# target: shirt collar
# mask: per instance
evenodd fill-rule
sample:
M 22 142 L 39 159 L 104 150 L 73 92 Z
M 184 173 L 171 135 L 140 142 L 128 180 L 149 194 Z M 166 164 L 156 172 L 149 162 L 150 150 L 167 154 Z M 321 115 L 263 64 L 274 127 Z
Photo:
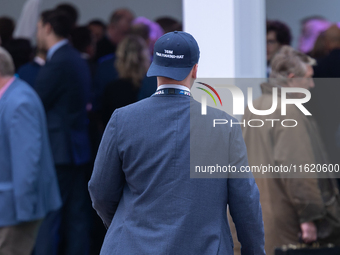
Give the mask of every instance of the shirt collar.
M 38 64 L 39 66 L 43 66 L 45 64 L 45 60 L 42 58 L 37 56 L 34 58 L 34 62 Z
M 1 98 L 4 94 L 8 88 L 13 82 L 15 79 L 15 77 L 12 77 L 0 90 L 0 100 Z
M 49 60 L 50 60 L 55 52 L 60 48 L 68 43 L 68 40 L 66 39 L 64 39 L 60 41 L 55 44 L 48 50 L 46 59 Z
M 171 88 L 183 90 L 190 92 L 190 89 L 187 87 L 182 85 L 168 84 L 165 84 L 158 86 L 157 90 L 159 90 L 167 88 Z
M 88 53 L 82 52 L 80 53 L 82 58 L 85 60 L 89 60 L 90 59 L 90 55 Z

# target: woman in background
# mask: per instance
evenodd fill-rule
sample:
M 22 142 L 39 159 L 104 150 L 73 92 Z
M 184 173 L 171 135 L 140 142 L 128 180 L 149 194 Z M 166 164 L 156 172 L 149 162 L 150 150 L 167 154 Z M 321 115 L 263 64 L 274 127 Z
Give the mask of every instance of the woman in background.
M 145 41 L 141 37 L 134 35 L 129 35 L 119 45 L 117 50 L 115 66 L 119 74 L 119 78 L 113 82 L 109 83 L 104 90 L 102 119 L 105 127 L 115 109 L 128 105 L 137 101 L 138 93 L 143 79 L 150 65 L 150 54 Z
M 317 39 L 316 40 L 313 48 L 311 52 L 310 51 L 310 56 L 315 59 L 318 60 L 327 56 L 328 54 L 326 43 L 326 39 L 325 32 L 321 32 Z

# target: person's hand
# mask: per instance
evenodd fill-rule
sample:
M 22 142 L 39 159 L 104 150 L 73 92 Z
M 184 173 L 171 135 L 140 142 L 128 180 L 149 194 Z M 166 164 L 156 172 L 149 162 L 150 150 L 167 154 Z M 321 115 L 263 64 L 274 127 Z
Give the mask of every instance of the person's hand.
M 312 222 L 306 222 L 301 224 L 300 225 L 300 226 L 302 234 L 301 236 L 303 241 L 306 243 L 310 243 L 313 242 L 317 240 L 317 229 L 314 223 Z

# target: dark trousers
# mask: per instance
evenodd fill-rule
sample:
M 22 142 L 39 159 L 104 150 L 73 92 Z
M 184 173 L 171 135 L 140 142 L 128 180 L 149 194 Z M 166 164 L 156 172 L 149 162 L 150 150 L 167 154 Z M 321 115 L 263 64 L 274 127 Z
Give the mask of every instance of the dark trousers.
M 59 254 L 66 255 L 89 255 L 91 221 L 91 206 L 88 191 L 86 177 L 86 173 L 83 166 L 56 165 L 57 174 L 63 205 L 61 209 L 55 212 L 51 212 L 46 218 L 43 223 L 38 234 L 34 255 L 55 255 Z
M 31 252 L 34 246 L 38 230 L 42 220 L 38 220 L 34 221 L 21 223 L 17 225 L 4 227 L 0 227 L 0 255 L 29 255 Z

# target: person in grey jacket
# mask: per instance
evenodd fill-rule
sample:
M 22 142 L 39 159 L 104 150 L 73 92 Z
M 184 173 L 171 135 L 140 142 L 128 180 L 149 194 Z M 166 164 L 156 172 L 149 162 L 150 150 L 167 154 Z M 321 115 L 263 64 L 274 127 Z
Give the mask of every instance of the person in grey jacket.
M 226 209 L 228 204 L 242 244 L 242 254 L 264 255 L 264 237 L 262 215 L 258 189 L 253 178 L 224 178 L 218 179 L 190 178 L 190 136 L 198 134 L 207 123 L 205 118 L 190 118 L 200 111 L 200 104 L 191 98 L 190 90 L 196 77 L 199 57 L 199 49 L 196 40 L 188 33 L 175 31 L 164 35 L 156 42 L 153 62 L 148 72 L 148 76 L 158 76 L 158 89 L 154 95 L 149 98 L 116 110 L 113 114 L 104 133 L 96 159 L 93 174 L 89 183 L 89 189 L 94 207 L 108 229 L 100 255 L 125 254 L 198 255 L 233 254 L 233 245 L 226 213 Z M 216 128 L 216 137 L 204 136 L 202 141 L 217 140 L 223 145 L 223 163 L 238 168 L 248 164 L 246 150 L 240 127 L 231 128 L 221 127 Z M 228 114 L 209 107 L 207 118 L 232 119 Z

